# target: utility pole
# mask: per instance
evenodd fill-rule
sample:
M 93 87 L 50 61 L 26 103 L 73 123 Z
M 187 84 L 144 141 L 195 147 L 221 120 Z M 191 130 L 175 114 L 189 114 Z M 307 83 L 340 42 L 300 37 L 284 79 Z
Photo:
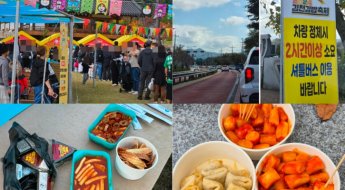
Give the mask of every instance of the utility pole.
M 173 50 L 175 53 L 176 48 L 176 44 L 177 36 L 176 30 L 174 34 L 174 39 Z M 174 30 L 173 29 L 173 31 L 174 31 Z
M 232 45 L 231 44 L 232 54 L 234 53 L 234 50 L 233 52 L 234 46 Z
M 161 41 L 160 34 L 156 34 L 156 40 L 158 45 L 161 45 Z M 158 16 L 156 19 L 156 28 L 160 28 L 160 19 Z M 159 2 L 159 0 L 156 0 L 156 6 L 158 6 Z
M 241 38 L 241 52 L 243 55 L 244 50 L 243 52 L 244 48 L 244 40 L 245 39 Z

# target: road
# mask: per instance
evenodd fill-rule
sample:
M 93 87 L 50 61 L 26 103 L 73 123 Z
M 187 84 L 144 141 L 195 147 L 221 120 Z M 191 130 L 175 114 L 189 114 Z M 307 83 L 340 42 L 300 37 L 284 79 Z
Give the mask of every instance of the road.
M 201 81 L 176 89 L 174 89 L 173 94 L 173 99 L 174 103 L 180 104 L 185 103 L 226 103 L 226 101 L 233 89 L 236 85 L 237 77 L 238 73 L 234 71 L 224 72 L 216 74 L 213 76 Z M 236 93 L 236 89 L 234 92 Z

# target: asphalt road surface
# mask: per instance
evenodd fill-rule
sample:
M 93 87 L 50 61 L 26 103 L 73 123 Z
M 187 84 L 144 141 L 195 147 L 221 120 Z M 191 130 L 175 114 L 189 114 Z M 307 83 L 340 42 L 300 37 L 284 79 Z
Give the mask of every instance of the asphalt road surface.
M 176 89 L 174 89 L 173 94 L 173 99 L 174 103 L 180 104 L 187 103 L 225 103 L 232 90 L 236 85 L 235 85 L 238 73 L 230 71 L 231 72 L 225 72 L 219 73 L 213 76 L 201 81 Z

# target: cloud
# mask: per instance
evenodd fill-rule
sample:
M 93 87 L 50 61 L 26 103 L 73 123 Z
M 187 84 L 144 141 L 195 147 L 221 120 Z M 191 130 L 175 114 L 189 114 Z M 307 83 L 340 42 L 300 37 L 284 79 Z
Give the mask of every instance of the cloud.
M 188 11 L 197 9 L 207 7 L 217 7 L 228 3 L 232 1 L 233 0 L 174 0 L 174 9 L 180 9 L 184 11 Z
M 207 51 L 212 52 L 231 52 L 232 50 L 231 46 L 234 46 L 234 52 L 240 52 L 241 48 L 241 41 L 240 37 L 228 35 L 218 35 L 211 31 L 207 28 L 202 26 L 184 25 L 174 25 L 175 31 L 177 35 L 176 45 L 182 45 L 186 48 L 201 48 Z
M 221 18 L 220 21 L 225 24 L 230 25 L 238 25 L 247 24 L 249 22 L 248 18 L 244 17 L 234 16 L 230 16 L 230 17 L 223 19 L 225 18 Z
M 240 7 L 241 5 L 241 3 L 239 2 L 233 2 L 234 6 Z

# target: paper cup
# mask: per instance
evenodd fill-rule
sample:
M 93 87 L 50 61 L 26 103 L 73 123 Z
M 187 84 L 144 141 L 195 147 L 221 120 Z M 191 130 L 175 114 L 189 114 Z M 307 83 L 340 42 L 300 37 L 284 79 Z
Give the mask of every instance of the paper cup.
M 156 166 L 158 162 L 158 154 L 157 150 L 152 143 L 145 139 L 140 137 L 130 136 L 132 137 L 127 137 L 122 139 L 117 145 L 116 150 L 115 167 L 118 173 L 124 178 L 130 180 L 137 180 L 141 178 L 148 172 Z M 121 147 L 128 147 L 132 146 L 134 142 L 135 142 L 138 141 L 144 144 L 154 152 L 152 153 L 156 156 L 153 164 L 150 168 L 144 169 L 137 169 L 129 166 L 120 159 L 118 152 L 118 148 Z

